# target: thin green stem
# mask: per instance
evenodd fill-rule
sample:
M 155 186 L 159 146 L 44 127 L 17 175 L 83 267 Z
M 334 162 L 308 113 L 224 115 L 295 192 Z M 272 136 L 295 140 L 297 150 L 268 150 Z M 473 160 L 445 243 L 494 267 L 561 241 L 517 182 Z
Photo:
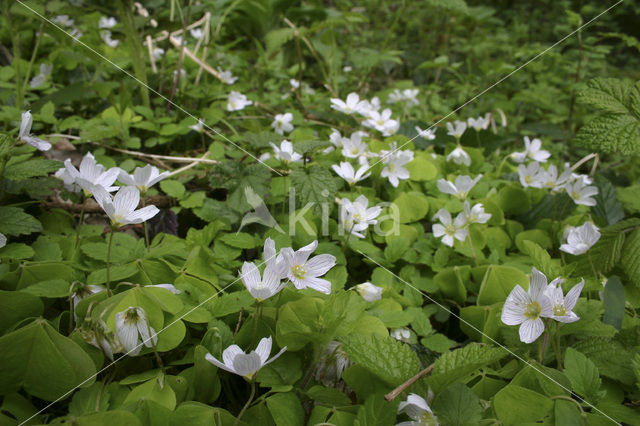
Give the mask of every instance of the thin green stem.
M 43 33 L 45 21 L 42 22 L 38 31 L 36 40 L 28 66 L 24 78 L 22 89 L 22 94 L 26 93 L 27 89 L 27 84 L 28 84 L 31 72 L 39 47 L 40 43 Z
M 112 227 L 110 235 L 107 249 L 106 266 L 106 283 L 107 293 L 110 297 L 111 293 L 110 284 L 111 284 L 110 275 L 110 264 L 111 250 L 115 229 Z
M 252 347 L 254 346 L 256 337 L 259 319 L 261 318 L 262 312 L 262 302 L 258 300 L 256 308 L 256 312 L 254 314 L 253 329 L 252 334 L 251 345 Z
M 79 218 L 79 221 L 76 227 L 76 238 L 74 247 L 77 248 L 79 243 L 80 237 L 80 233 L 79 229 L 80 227 L 83 223 L 86 204 L 86 199 L 83 194 L 83 198 L 81 210 Z
M 254 398 L 256 389 L 255 380 L 251 380 L 251 389 L 249 398 L 241 410 L 236 419 L 234 423 L 234 426 L 238 425 L 240 421 L 240 420 L 250 405 Z
M 561 372 L 563 369 L 562 355 L 560 350 L 561 344 L 558 324 L 556 323 L 554 329 L 554 333 L 551 340 L 552 340 L 553 349 L 556 357 L 557 367 Z

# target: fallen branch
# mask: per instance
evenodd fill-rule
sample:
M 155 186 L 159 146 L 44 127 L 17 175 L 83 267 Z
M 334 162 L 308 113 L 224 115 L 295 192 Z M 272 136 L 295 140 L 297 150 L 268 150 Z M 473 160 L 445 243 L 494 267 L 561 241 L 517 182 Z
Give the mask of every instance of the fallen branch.
M 69 201 L 61 200 L 57 195 L 50 200 L 44 201 L 44 205 L 48 208 L 56 208 L 65 210 L 74 213 L 81 213 L 83 205 Z M 174 201 L 174 198 L 166 195 L 157 195 L 155 196 L 145 197 L 144 201 L 145 205 L 154 205 L 158 207 L 168 207 L 172 205 Z M 85 203 L 84 213 L 102 213 L 105 211 L 92 199 L 87 199 Z
M 399 386 L 389 393 L 384 396 L 387 401 L 391 401 L 394 399 L 401 393 L 421 378 L 427 375 L 433 369 L 435 364 L 432 364 Z

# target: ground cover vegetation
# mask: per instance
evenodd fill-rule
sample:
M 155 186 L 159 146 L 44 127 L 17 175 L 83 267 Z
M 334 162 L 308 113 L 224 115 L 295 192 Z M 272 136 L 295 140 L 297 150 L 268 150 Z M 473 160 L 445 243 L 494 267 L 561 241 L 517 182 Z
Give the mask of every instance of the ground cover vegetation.
M 1 424 L 253 425 L 579 425 L 640 424 L 640 57 L 639 6 L 630 1 L 368 0 L 360 2 L 271 0 L 25 1 L 0 0 L 0 420 Z

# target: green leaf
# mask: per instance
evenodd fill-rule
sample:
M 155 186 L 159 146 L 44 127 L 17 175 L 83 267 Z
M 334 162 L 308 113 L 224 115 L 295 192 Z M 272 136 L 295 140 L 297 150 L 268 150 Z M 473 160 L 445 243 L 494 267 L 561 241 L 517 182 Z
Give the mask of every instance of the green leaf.
M 424 156 L 416 154 L 416 158 L 412 161 L 407 164 L 406 167 L 410 174 L 410 179 L 414 181 L 431 181 L 436 177 L 438 172 L 438 168 L 434 165 L 432 161 Z
M 595 184 L 600 192 L 594 196 L 594 198 L 597 204 L 591 208 L 593 213 L 604 220 L 608 225 L 612 225 L 618 222 L 624 218 L 624 213 L 622 205 L 618 199 L 615 187 L 605 178 L 600 175 L 596 175 L 595 180 Z
M 628 97 L 633 86 L 631 82 L 627 80 L 621 80 L 613 78 L 597 78 L 590 80 L 585 87 L 577 92 L 577 101 L 607 112 L 618 114 L 623 114 L 628 113 Z
M 0 334 L 2 334 L 11 328 L 16 323 L 30 317 L 37 317 L 41 315 L 44 309 L 43 303 L 38 297 L 20 292 L 10 291 L 4 291 L 0 290 Z
M 422 193 L 416 192 L 402 192 L 393 202 L 398 208 L 400 216 L 400 223 L 408 223 L 417 221 L 425 217 L 429 210 L 429 203 L 426 197 Z
M 159 183 L 161 190 L 168 195 L 177 199 L 181 199 L 184 195 L 186 190 L 183 184 L 177 181 L 173 180 L 163 180 Z
M 30 247 L 25 244 L 21 243 L 11 243 L 0 249 L 0 258 L 11 259 L 28 259 L 34 256 L 35 254 L 34 250 Z
M 233 425 L 236 419 L 227 411 L 221 408 L 213 407 L 198 402 L 190 401 L 181 403 L 172 414 L 170 418 L 170 426 L 199 425 L 210 425 L 213 419 L 217 419 L 215 424 L 226 425 Z M 241 422 L 240 425 L 247 425 Z M 123 425 L 128 423 L 119 423 Z
M 74 393 L 71 403 L 69 405 L 69 414 L 76 416 L 80 416 L 98 411 L 106 411 L 109 407 L 109 400 L 111 395 L 107 386 L 103 383 L 97 380 L 94 384 L 87 388 L 81 389 Z
M 581 416 L 580 410 L 576 404 L 570 401 L 563 399 L 555 399 L 554 414 L 557 425 L 570 426 L 584 426 L 584 422 Z
M 305 423 L 304 422 L 305 415 L 300 401 L 295 393 L 289 392 L 291 393 L 278 393 L 267 398 L 266 401 L 267 406 L 274 420 L 278 426 L 297 426 Z
M 21 208 L 4 206 L 0 206 L 0 233 L 12 236 L 27 235 L 34 232 L 38 232 L 42 230 L 42 224 L 32 216 L 24 212 Z
M 466 346 L 444 354 L 436 361 L 431 375 L 428 381 L 434 392 L 438 392 L 445 388 L 449 385 L 469 375 L 479 369 L 504 358 L 509 353 L 502 349 L 476 343 L 471 343 Z
M 290 176 L 292 185 L 295 190 L 295 196 L 299 203 L 295 203 L 304 208 L 309 202 L 313 204 L 312 209 L 316 211 L 320 211 L 322 204 L 326 203 L 331 206 L 339 187 L 337 182 L 328 169 L 318 165 L 313 165 L 308 167 L 297 169 L 292 171 Z
M 499 420 L 504 424 L 512 425 L 539 422 L 546 420 L 548 421 L 552 414 L 554 407 L 554 401 L 543 395 L 528 389 L 514 385 L 508 385 L 497 393 L 494 397 L 493 404 L 494 408 Z
M 640 229 L 637 229 L 627 236 L 627 237 L 623 247 L 620 262 L 622 269 L 629 280 L 638 287 L 640 287 Z
M 68 281 L 57 279 L 42 281 L 28 286 L 19 290 L 23 293 L 27 293 L 36 296 L 41 297 L 54 298 L 65 297 L 69 295 L 69 290 L 70 284 Z
M 594 118 L 582 127 L 578 132 L 575 139 L 576 143 L 590 149 L 606 153 L 619 152 L 625 155 L 636 154 L 640 152 L 640 141 L 639 124 L 638 120 L 629 115 L 623 114 L 609 114 Z
M 398 402 L 388 402 L 382 394 L 375 394 L 368 397 L 363 405 L 359 408 L 354 426 L 393 426 L 395 423 Z
M 522 241 L 523 252 L 531 258 L 534 267 L 535 267 L 548 277 L 556 277 L 560 275 L 561 269 L 558 261 L 551 258 L 547 251 L 533 241 L 527 240 Z
M 8 166 L 5 171 L 4 177 L 11 180 L 21 180 L 34 177 L 45 176 L 63 167 L 63 162 L 48 160 L 40 158 L 36 158 Z
M 148 381 L 134 388 L 127 396 L 122 404 L 124 405 L 137 403 L 141 399 L 152 401 L 171 410 L 174 410 L 176 403 L 176 396 L 173 390 L 165 380 L 162 384 L 159 382 L 165 378 L 158 377 Z
M 5 393 L 24 388 L 29 394 L 47 401 L 52 401 L 64 396 L 72 389 L 79 386 L 90 386 L 95 379 L 96 367 L 87 353 L 77 344 L 72 340 L 60 334 L 45 320 L 39 319 L 22 328 L 0 337 L 0 347 L 12 349 L 0 351 L 0 392 Z
M 482 282 L 478 295 L 477 305 L 491 305 L 500 302 L 504 302 L 511 291 L 516 285 L 520 285 L 523 289 L 527 290 L 529 282 L 528 276 L 518 269 L 510 266 L 498 265 L 489 265 Z
M 411 350 L 409 346 L 391 337 L 384 337 L 376 335 L 366 336 L 352 334 L 342 339 L 344 350 L 352 361 L 368 370 L 392 387 L 399 385 L 418 373 L 420 369 L 420 363 L 415 352 Z
M 141 426 L 142 424 L 137 416 L 129 411 L 119 410 L 108 411 L 98 412 L 73 418 L 73 423 L 78 425 L 85 426 L 121 425 L 134 426 Z M 61 420 L 52 422 L 51 424 L 66 424 L 70 423 L 66 418 Z
M 621 330 L 623 319 L 625 312 L 625 297 L 624 288 L 618 276 L 613 275 L 608 278 L 606 286 L 603 293 L 604 298 L 603 299 L 604 308 L 603 323 L 613 325 L 616 329 Z
M 506 214 L 518 215 L 527 212 L 531 207 L 531 202 L 525 190 L 515 186 L 504 186 L 498 193 L 498 205 L 504 212 Z
M 256 241 L 254 237 L 250 234 L 240 232 L 233 234 L 226 234 L 222 235 L 219 239 L 226 244 L 236 248 L 246 249 L 255 248 L 256 246 Z
M 465 284 L 470 280 L 470 274 L 471 268 L 468 264 L 461 266 L 456 266 L 444 269 L 436 274 L 433 279 L 440 289 L 440 292 L 445 296 L 460 303 L 464 303 L 466 299 L 467 293 Z
M 610 338 L 600 337 L 591 337 L 591 338 L 580 340 L 573 345 L 573 348 L 587 356 L 596 366 L 602 376 L 608 377 L 619 381 L 627 385 L 632 385 L 634 381 L 634 376 L 632 368 L 630 364 L 631 354 L 617 341 Z
M 596 402 L 602 395 L 599 391 L 601 384 L 598 369 L 594 363 L 582 353 L 570 347 L 565 350 L 564 361 L 564 373 L 569 379 L 571 383 L 573 391 L 582 396 L 592 403 Z
M 454 426 L 472 425 L 477 424 L 481 420 L 482 409 L 479 398 L 465 385 L 461 383 L 455 383 L 437 395 L 433 403 L 433 409 L 437 415 L 438 420 L 444 424 Z
M 467 14 L 469 13 L 467 5 L 464 0 L 427 0 L 426 3 L 431 6 L 454 12 L 460 13 Z

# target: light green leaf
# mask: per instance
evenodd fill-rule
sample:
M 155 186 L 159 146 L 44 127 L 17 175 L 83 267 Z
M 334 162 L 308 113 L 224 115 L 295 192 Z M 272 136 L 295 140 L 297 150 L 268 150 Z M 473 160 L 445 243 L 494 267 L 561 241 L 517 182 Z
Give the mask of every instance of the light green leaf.
M 27 235 L 34 232 L 38 232 L 42 230 L 42 224 L 32 216 L 24 212 L 21 208 L 4 206 L 0 206 L 0 233 L 11 236 Z
M 480 404 L 480 399 L 465 385 L 461 383 L 455 383 L 437 395 L 433 403 L 433 409 L 437 414 L 438 421 L 444 424 L 454 426 L 475 425 L 481 420 L 482 408 Z
M 297 426 L 304 423 L 305 414 L 300 401 L 294 392 L 288 393 L 278 393 L 267 398 L 266 401 L 267 406 L 274 420 L 278 426 Z
M 422 193 L 416 192 L 402 192 L 393 202 L 398 208 L 400 215 L 400 223 L 408 223 L 417 221 L 425 217 L 429 210 L 429 203 L 426 197 Z
M 478 296 L 478 305 L 491 305 L 500 302 L 504 302 L 511 291 L 516 285 L 520 285 L 523 289 L 527 290 L 529 282 L 528 276 L 518 269 L 510 266 L 498 265 L 489 265 L 489 266 L 481 284 Z
M 573 391 L 582 396 L 593 404 L 603 396 L 599 391 L 601 384 L 598 369 L 594 363 L 582 353 L 570 347 L 565 350 L 564 363 L 564 372 L 571 382 Z
M 173 180 L 163 180 L 159 183 L 161 190 L 168 195 L 177 199 L 181 199 L 184 195 L 186 190 L 183 184 L 177 181 Z
M 512 385 L 508 385 L 497 393 L 494 398 L 493 403 L 494 408 L 499 420 L 505 424 L 512 425 L 539 422 L 550 419 L 554 408 L 554 401 L 547 397 L 531 390 L 518 386 Z

